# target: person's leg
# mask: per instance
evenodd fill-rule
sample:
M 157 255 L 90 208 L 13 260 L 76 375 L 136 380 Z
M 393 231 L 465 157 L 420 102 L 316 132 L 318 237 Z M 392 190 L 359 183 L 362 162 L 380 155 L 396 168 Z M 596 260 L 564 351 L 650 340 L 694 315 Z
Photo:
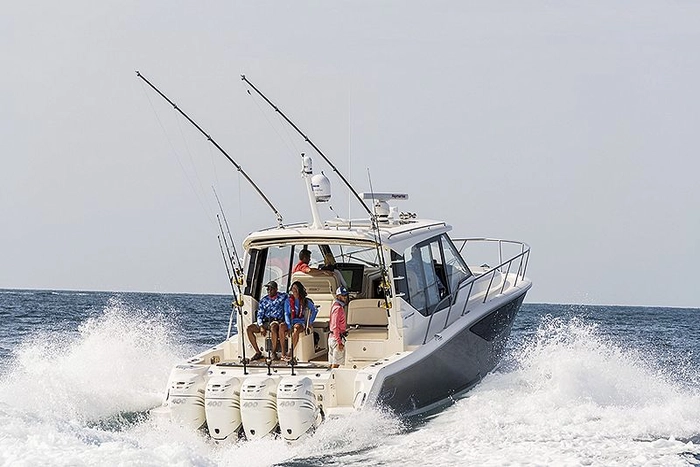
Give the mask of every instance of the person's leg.
M 286 342 L 287 327 L 285 323 L 280 323 L 279 326 L 278 334 L 280 351 L 283 357 L 287 355 Z
M 260 332 L 260 327 L 256 324 L 252 324 L 247 327 L 246 333 L 249 341 L 253 347 L 256 353 L 256 354 L 260 353 L 260 350 L 255 337 L 254 334 Z
M 329 350 L 328 355 L 328 360 L 331 365 L 331 368 L 338 368 L 339 366 L 336 361 L 337 342 L 332 334 L 329 336 L 328 343 Z
M 271 343 L 271 349 L 273 360 L 274 358 L 276 353 L 276 349 L 278 341 L 279 323 L 275 322 L 270 323 Z
M 296 348 L 298 343 L 299 337 L 304 328 L 305 327 L 301 324 L 296 324 L 293 326 L 292 343 L 292 348 Z M 293 353 L 290 357 L 294 357 Z
M 342 350 L 338 344 L 337 348 L 335 349 L 334 358 L 334 363 L 336 368 L 340 367 L 340 366 L 345 364 L 345 355 L 346 353 L 345 348 L 345 344 L 343 341 L 343 346 Z

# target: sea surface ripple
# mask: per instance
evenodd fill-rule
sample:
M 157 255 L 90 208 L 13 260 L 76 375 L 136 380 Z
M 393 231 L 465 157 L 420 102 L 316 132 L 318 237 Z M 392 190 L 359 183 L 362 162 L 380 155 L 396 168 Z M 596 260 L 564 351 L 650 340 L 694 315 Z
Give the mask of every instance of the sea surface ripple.
M 17 290 L 0 290 L 0 465 L 115 465 L 178 466 L 279 465 L 477 465 L 490 466 L 515 465 L 672 466 L 700 465 L 700 309 L 534 304 L 524 304 L 517 318 L 507 352 L 499 367 L 452 407 L 424 419 L 405 421 L 377 411 L 364 411 L 347 418 L 324 423 L 314 437 L 300 445 L 289 446 L 278 440 L 217 444 L 203 434 L 149 418 L 148 410 L 161 403 L 170 368 L 176 363 L 224 339 L 231 309 L 230 296 Z

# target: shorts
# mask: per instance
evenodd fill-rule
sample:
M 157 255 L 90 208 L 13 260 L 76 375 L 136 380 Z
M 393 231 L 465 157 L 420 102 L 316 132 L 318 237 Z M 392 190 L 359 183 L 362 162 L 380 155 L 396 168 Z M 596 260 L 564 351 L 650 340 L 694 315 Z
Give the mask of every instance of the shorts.
M 270 331 L 271 329 L 271 325 L 281 323 L 278 321 L 266 321 L 261 326 L 256 323 L 252 323 L 257 327 L 257 331 L 254 332 L 260 332 L 260 330 L 265 329 L 263 330 Z
M 343 365 L 345 362 L 345 346 L 341 351 L 338 347 L 338 343 L 335 338 L 334 334 L 330 334 L 328 339 L 329 349 L 329 363 L 334 364 Z

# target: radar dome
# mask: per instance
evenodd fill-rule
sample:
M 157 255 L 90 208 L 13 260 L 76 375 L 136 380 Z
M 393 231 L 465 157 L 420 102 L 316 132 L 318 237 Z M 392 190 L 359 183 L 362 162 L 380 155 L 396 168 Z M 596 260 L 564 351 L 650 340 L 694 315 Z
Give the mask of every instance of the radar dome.
M 326 202 L 330 200 L 331 196 L 331 187 L 329 179 L 322 173 L 311 176 L 311 184 L 314 196 L 317 202 Z

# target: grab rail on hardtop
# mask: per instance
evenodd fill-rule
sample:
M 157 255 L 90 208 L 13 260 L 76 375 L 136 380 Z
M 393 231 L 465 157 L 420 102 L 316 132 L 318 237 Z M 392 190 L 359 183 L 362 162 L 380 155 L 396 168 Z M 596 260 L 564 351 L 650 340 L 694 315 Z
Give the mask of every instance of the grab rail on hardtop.
M 475 283 L 489 279 L 489 284 L 484 295 L 482 303 L 486 303 L 492 287 L 497 272 L 502 272 L 506 268 L 505 276 L 499 294 L 504 292 L 507 281 L 507 277 L 511 270 L 512 265 L 518 261 L 518 267 L 513 287 L 517 286 L 518 280 L 524 280 L 529 259 L 530 249 L 529 245 L 522 242 L 502 239 L 482 238 L 468 238 L 464 239 L 452 239 L 461 256 L 463 248 L 469 243 L 498 243 L 498 252 L 499 264 L 478 275 L 474 274 L 462 280 L 455 291 L 447 295 L 437 303 L 434 310 L 438 310 L 445 300 L 451 300 L 443 327 L 438 333 L 443 331 L 448 327 L 450 315 L 459 293 L 464 288 L 469 287 L 462 311 L 460 316 L 464 316 L 468 312 L 467 308 Z M 510 245 L 520 246 L 520 253 L 507 260 L 503 261 L 503 244 Z M 430 315 L 423 343 L 424 345 L 427 341 L 433 317 L 437 313 L 433 312 Z

